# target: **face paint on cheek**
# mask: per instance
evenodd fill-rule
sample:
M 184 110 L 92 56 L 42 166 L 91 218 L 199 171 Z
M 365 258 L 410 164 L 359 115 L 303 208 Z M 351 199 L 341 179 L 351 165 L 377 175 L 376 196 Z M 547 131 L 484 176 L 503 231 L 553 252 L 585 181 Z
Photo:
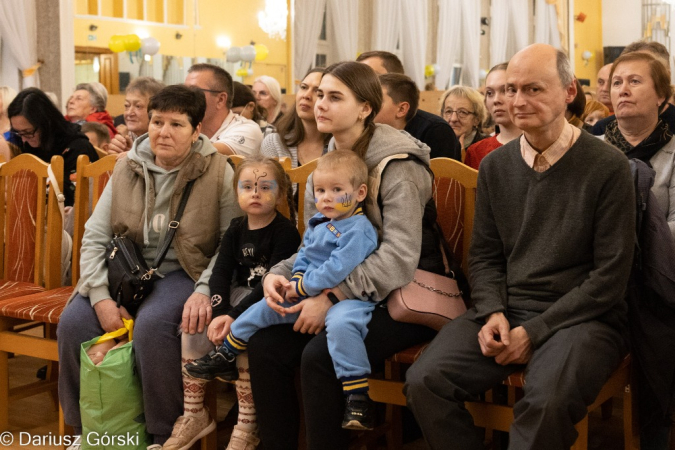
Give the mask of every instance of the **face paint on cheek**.
M 353 204 L 352 195 L 353 194 L 345 194 L 345 195 L 336 199 L 335 209 L 340 212 L 346 212 L 350 210 Z
M 271 191 L 266 191 L 268 192 L 263 192 L 261 195 L 261 199 L 263 202 L 270 203 L 276 203 L 277 198 L 276 193 Z

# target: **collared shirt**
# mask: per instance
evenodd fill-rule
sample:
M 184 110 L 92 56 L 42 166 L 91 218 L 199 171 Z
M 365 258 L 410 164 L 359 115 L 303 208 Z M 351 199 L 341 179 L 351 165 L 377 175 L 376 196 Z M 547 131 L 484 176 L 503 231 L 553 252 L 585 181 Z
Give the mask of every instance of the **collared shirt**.
M 549 147 L 540 153 L 531 146 L 524 134 L 520 137 L 521 155 L 528 166 L 534 168 L 535 160 L 538 155 L 544 158 L 549 167 L 553 165 L 561 159 L 579 137 L 582 131 L 568 123 L 565 123 L 562 132 L 556 141 Z
M 211 143 L 222 143 L 228 145 L 237 155 L 250 156 L 259 154 L 263 136 L 259 125 L 256 123 L 230 111 L 220 127 L 210 139 Z

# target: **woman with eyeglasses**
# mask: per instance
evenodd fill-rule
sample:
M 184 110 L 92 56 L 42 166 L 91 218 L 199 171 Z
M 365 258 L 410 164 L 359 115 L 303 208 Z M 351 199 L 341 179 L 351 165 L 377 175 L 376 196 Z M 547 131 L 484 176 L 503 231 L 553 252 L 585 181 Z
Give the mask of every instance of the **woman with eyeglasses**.
M 469 87 L 456 85 L 452 87 L 443 94 L 441 101 L 441 115 L 452 127 L 464 150 L 473 144 L 489 136 L 482 133 L 481 126 L 487 117 L 487 113 L 483 101 L 483 96 L 476 90 Z
M 18 94 L 8 107 L 8 115 L 11 125 L 12 131 L 21 138 L 21 152 L 32 154 L 48 163 L 54 155 L 61 155 L 64 159 L 64 181 L 63 192 L 65 196 L 65 206 L 72 206 L 74 201 L 74 191 L 75 187 L 71 180 L 76 171 L 77 158 L 82 154 L 86 154 L 92 162 L 98 160 L 98 155 L 86 135 L 80 132 L 80 125 L 67 121 L 61 113 L 47 96 L 40 90 L 36 88 L 26 88 Z

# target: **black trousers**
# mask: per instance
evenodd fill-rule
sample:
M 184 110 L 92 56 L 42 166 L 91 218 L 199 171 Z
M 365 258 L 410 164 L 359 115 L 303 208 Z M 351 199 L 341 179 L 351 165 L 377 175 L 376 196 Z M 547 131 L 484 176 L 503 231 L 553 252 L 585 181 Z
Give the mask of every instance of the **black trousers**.
M 598 321 L 591 321 L 560 330 L 533 352 L 531 359 L 525 367 L 524 397 L 514 406 L 514 421 L 510 430 L 510 449 L 518 450 L 535 449 L 568 449 L 578 437 L 574 425 L 586 415 L 587 407 L 594 401 L 605 382 L 618 365 L 628 348 L 620 331 Z M 478 342 L 477 335 L 485 321 L 475 319 L 475 310 L 471 309 L 464 315 L 445 326 L 415 364 L 408 370 L 405 390 L 408 403 L 421 427 L 428 446 L 433 449 L 483 449 L 482 440 L 470 414 L 464 407 L 464 401 L 478 400 L 478 395 L 498 384 L 511 373 L 524 367 L 520 365 L 501 366 L 490 357 L 482 356 Z M 537 313 L 520 312 L 509 316 L 510 325 L 514 328 Z
M 323 450 L 346 449 L 348 445 L 349 432 L 341 428 L 344 409 L 344 398 L 342 386 L 336 376 L 328 349 L 325 330 L 315 336 L 293 332 L 292 325 L 280 325 L 261 330 L 250 339 L 248 347 L 252 388 L 257 414 L 260 436 L 266 450 L 297 449 L 300 411 L 297 399 L 295 380 L 296 368 L 301 368 L 301 385 L 308 445 L 309 449 Z M 386 308 L 377 307 L 373 313 L 365 343 L 369 359 L 373 372 L 380 371 L 386 358 L 401 350 L 432 339 L 436 331 L 421 326 L 397 322 L 390 317 Z

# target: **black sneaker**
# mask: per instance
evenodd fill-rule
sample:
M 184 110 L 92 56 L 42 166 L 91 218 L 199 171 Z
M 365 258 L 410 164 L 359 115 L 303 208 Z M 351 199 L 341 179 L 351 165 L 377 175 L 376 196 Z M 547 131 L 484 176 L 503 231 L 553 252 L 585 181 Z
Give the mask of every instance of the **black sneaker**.
M 344 419 L 343 417 L 342 428 L 356 430 L 370 430 L 374 429 L 375 421 L 375 407 L 374 403 L 367 394 L 351 394 L 346 397 Z
M 227 351 L 224 347 L 217 351 L 213 351 L 208 354 L 185 365 L 185 369 L 191 377 L 207 380 L 211 380 L 218 378 L 228 381 L 234 381 L 238 379 L 238 372 L 236 364 L 236 355 Z

